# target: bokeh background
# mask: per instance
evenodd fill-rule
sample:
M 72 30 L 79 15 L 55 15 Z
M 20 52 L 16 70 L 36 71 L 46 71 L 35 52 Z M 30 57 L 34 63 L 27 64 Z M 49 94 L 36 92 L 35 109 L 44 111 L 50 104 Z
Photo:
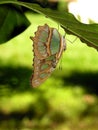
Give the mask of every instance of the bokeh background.
M 43 25 L 46 23 L 52 27 L 58 28 L 58 24 L 50 19 L 43 16 L 39 14 L 28 11 L 25 12 L 27 18 L 29 19 L 32 24 L 25 32 L 4 44 L 0 45 L 0 130 L 97 130 L 98 128 L 98 52 L 94 49 L 80 42 L 78 38 L 74 41 L 75 37 L 71 35 L 66 34 L 66 38 L 67 50 L 63 54 L 59 63 L 57 67 L 50 77 L 38 88 L 32 88 L 30 84 L 30 78 L 32 74 L 33 67 L 32 66 L 33 61 L 32 42 L 29 37 L 34 35 L 34 33 L 39 25 Z M 65 34 L 63 30 L 59 26 L 59 32 L 63 35 Z M 64 9 L 64 5 L 60 3 L 59 8 Z

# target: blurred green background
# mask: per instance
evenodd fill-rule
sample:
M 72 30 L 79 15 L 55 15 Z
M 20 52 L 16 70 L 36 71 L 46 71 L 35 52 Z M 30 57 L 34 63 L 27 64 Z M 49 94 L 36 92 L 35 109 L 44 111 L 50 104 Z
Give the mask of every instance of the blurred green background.
M 30 78 L 32 74 L 32 69 L 33 69 L 32 65 L 33 61 L 32 42 L 29 37 L 34 35 L 34 33 L 39 25 L 43 25 L 46 23 L 52 27 L 58 28 L 58 24 L 48 18 L 41 15 L 36 14 L 26 13 L 27 18 L 32 22 L 31 26 L 23 33 L 5 44 L 0 45 L 0 130 L 97 130 L 98 128 L 98 55 L 96 50 L 81 43 L 79 39 L 72 43 L 71 43 L 75 38 L 74 36 L 66 34 L 66 39 L 67 49 L 64 53 L 56 69 L 52 74 L 49 79 L 46 80 L 40 87 L 36 88 L 32 88 L 30 85 Z M 59 32 L 64 36 L 64 31 L 59 27 Z M 63 69 L 58 69 L 60 65 Z

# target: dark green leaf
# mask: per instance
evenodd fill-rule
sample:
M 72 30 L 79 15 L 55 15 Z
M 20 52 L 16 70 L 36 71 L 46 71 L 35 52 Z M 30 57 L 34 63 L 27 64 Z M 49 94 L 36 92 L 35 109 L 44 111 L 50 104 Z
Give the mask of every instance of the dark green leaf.
M 28 20 L 26 18 L 21 11 L 21 8 L 19 6 L 15 5 L 14 5 L 8 4 L 10 5 L 0 5 L 0 44 L 5 42 L 9 40 L 25 30 L 30 24 Z

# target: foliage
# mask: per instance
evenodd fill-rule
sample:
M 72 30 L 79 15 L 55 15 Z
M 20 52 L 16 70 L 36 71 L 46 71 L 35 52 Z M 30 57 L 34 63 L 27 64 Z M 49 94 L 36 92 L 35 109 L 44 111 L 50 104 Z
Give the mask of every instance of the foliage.
M 39 13 L 43 14 L 47 17 L 51 18 L 52 19 L 62 26 L 67 33 L 70 34 L 74 35 L 80 38 L 81 41 L 86 43 L 88 45 L 97 49 L 98 49 L 98 24 L 85 24 L 81 23 L 75 19 L 75 18 L 72 14 L 62 11 L 63 12 L 58 11 L 54 11 L 46 8 L 43 8 L 38 5 L 25 2 L 22 2 L 14 0 L 1 0 L 0 3 L 1 4 L 9 4 L 7 3 L 19 5 L 19 9 L 21 5 L 22 6 L 23 6 Z M 7 34 L 3 33 L 1 38 L 0 39 L 0 43 L 4 42 L 5 40 L 3 39 L 6 39 L 6 41 L 10 39 L 11 37 L 12 39 L 12 36 L 8 36 L 8 32 Z M 9 26 L 9 31 L 11 35 L 13 31 L 14 30 L 10 29 L 11 27 Z M 4 21 L 6 20 L 4 20 L 0 22 L 0 27 L 1 25 L 3 29 L 2 23 Z M 4 27 L 5 28 L 0 31 L 4 30 L 6 32 L 5 30 L 7 30 L 4 25 Z M 1 6 L 2 8 L 2 5 Z
M 22 12 L 21 7 L 17 6 L 18 5 L 13 5 L 13 7 L 10 3 L 10 5 L 0 5 L 0 43 L 3 43 L 9 40 L 17 35 L 18 35 L 26 29 L 30 24 L 30 23 Z
M 44 22 L 48 24 L 52 27 L 57 27 L 57 24 L 48 18 L 43 17 L 45 16 L 32 14 L 28 14 L 26 15 L 30 22 L 34 22 L 26 31 L 19 36 L 13 39 L 5 44 L 0 45 L 0 130 L 16 130 L 14 129 L 21 130 L 98 130 L 98 69 L 97 61 L 98 63 L 97 51 L 92 48 L 87 47 L 84 43 L 83 46 L 78 38 L 72 45 L 67 40 L 67 50 L 63 53 L 62 64 L 62 70 L 56 69 L 48 80 L 38 88 L 32 89 L 29 82 L 32 71 L 32 53 L 31 49 L 32 45 L 32 41 L 29 38 L 29 36 L 33 36 L 38 24 L 43 24 Z M 74 37 L 66 34 L 66 38 L 72 41 Z M 61 33 L 63 33 L 60 28 Z

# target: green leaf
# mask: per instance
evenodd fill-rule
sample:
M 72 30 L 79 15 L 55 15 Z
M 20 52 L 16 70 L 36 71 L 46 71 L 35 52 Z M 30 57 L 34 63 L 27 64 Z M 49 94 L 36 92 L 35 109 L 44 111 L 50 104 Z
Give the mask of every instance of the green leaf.
M 26 29 L 30 24 L 30 23 L 22 13 L 21 8 L 19 6 L 10 4 L 8 5 L 0 5 L 0 44 L 1 44 L 8 41 L 9 40 L 17 35 L 18 35 Z
M 7 0 L 2 0 L 4 1 L 0 1 L 1 4 L 10 3 L 11 3 L 23 6 L 35 11 L 39 13 L 43 14 L 48 17 L 54 20 L 60 24 L 68 34 L 71 34 L 76 36 L 80 38 L 81 41 L 86 43 L 88 45 L 97 49 L 98 51 L 98 24 L 85 24 L 81 23 L 77 20 L 76 19 L 72 14 L 65 12 L 54 11 L 49 9 L 43 8 L 38 5 L 33 4 L 24 2 L 21 2 L 10 0 L 11 1 Z

